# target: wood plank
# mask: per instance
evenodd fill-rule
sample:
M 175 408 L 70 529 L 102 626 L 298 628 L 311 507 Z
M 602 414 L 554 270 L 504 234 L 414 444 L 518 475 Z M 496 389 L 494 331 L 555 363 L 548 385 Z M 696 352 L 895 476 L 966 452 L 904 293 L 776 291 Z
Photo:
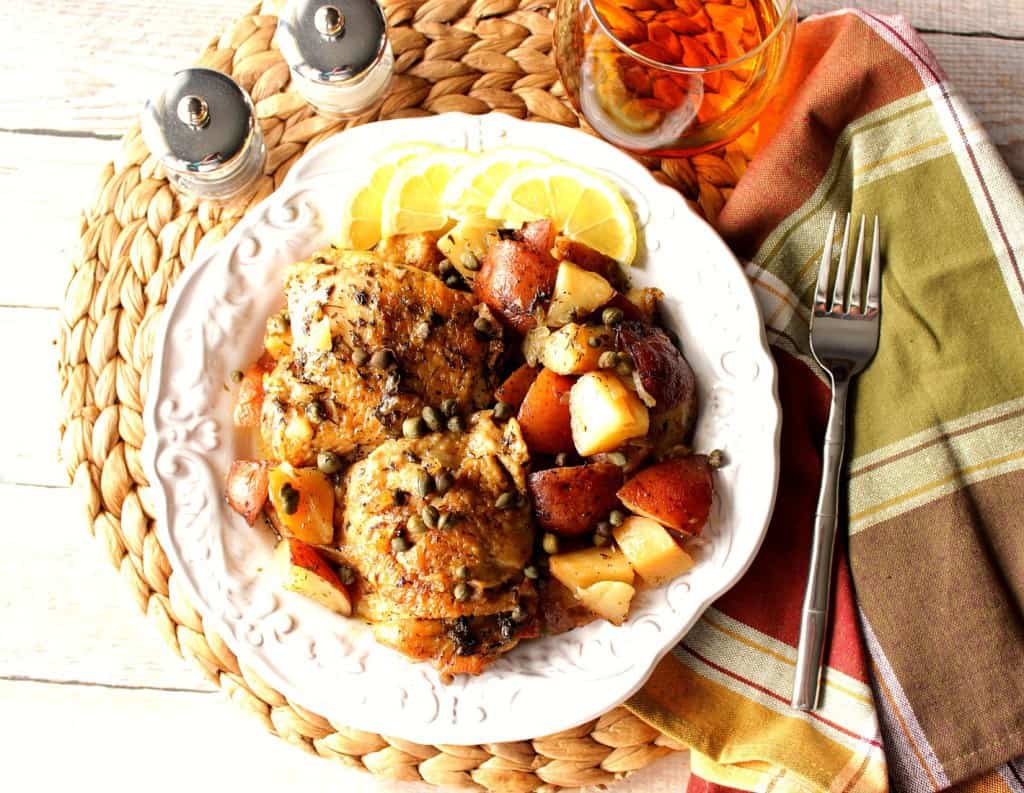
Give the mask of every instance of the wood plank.
M 56 418 L 60 413 L 59 388 L 56 367 L 56 344 L 58 312 L 52 309 L 0 308 L 0 338 L 7 339 L 6 354 L 18 376 L 18 382 L 7 384 L 0 399 L 0 483 L 22 483 L 61 487 L 67 484 L 65 471 L 58 461 L 59 436 Z
M 0 194 L 7 228 L 22 230 L 5 238 L 5 257 L 9 263 L 8 276 L 0 280 L 0 306 L 57 307 L 62 301 L 69 265 L 77 245 L 80 213 L 96 189 L 98 175 L 103 164 L 114 158 L 119 147 L 116 141 L 5 133 L 0 133 Z
M 1024 38 L 1024 6 L 1017 0 L 958 0 L 954 3 L 941 0 L 874 0 L 865 6 L 878 13 L 904 15 L 917 29 L 927 31 L 974 34 L 987 33 L 999 36 L 1014 36 Z M 841 9 L 852 5 L 848 0 L 796 0 L 801 16 Z
M 59 682 L 80 681 L 103 685 L 212 690 L 208 683 L 186 662 L 175 655 L 137 609 L 122 581 L 86 528 L 76 494 L 71 489 L 0 485 L 0 500 L 7 516 L 6 549 L 0 556 L 0 648 L 0 678 L 24 678 Z
M 7 790 L 79 790 L 84 779 L 110 793 L 134 793 L 143 787 L 147 793 L 176 793 L 197 787 L 202 790 L 342 790 L 351 793 L 456 793 L 455 789 L 383 780 L 301 752 L 260 730 L 256 720 L 210 694 L 97 689 L 92 687 L 0 682 L 0 708 L 4 715 L 0 732 L 4 744 L 3 781 Z M 688 777 L 687 757 L 675 754 L 604 790 L 608 793 L 682 793 Z M 582 793 L 598 793 L 599 788 L 587 787 Z

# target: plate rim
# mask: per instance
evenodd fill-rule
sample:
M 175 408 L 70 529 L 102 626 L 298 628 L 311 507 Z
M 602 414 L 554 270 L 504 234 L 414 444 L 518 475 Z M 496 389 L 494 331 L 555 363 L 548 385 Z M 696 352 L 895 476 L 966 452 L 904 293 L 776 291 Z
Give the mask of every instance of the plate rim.
M 218 615 L 208 607 L 186 572 L 187 567 L 178 556 L 173 539 L 169 535 L 167 486 L 155 468 L 156 410 L 165 376 L 164 369 L 170 325 L 192 280 L 226 249 L 236 246 L 255 218 L 282 197 L 295 194 L 304 181 L 326 178 L 326 174 L 302 176 L 300 165 L 326 145 L 338 146 L 347 133 L 382 125 L 408 127 L 413 138 L 420 125 L 467 124 L 493 124 L 506 127 L 550 128 L 553 135 L 575 134 L 600 144 L 620 156 L 626 153 L 579 130 L 543 122 L 526 121 L 493 114 L 478 117 L 462 113 L 446 113 L 429 117 L 380 121 L 341 131 L 312 147 L 297 160 L 280 186 L 244 214 L 232 229 L 186 268 L 169 292 L 154 343 L 149 375 L 150 386 L 143 412 L 144 440 L 140 459 L 154 495 L 156 535 L 191 604 L 238 658 L 243 660 L 288 699 L 317 713 L 318 705 L 309 706 L 289 681 L 283 680 L 258 657 L 251 656 Z M 639 162 L 635 164 L 647 174 L 656 196 L 669 195 L 698 223 L 723 257 L 735 265 L 743 285 L 743 294 L 757 316 L 759 351 L 770 365 L 769 377 L 773 411 L 766 405 L 766 420 L 770 422 L 774 468 L 766 513 L 751 552 L 737 571 L 703 599 L 682 626 L 646 664 L 635 664 L 641 670 L 624 694 L 617 695 L 611 705 L 606 698 L 580 718 L 581 710 L 555 730 L 543 730 L 547 734 L 595 719 L 626 701 L 644 685 L 658 664 L 683 639 L 714 601 L 726 593 L 745 575 L 761 549 L 773 515 L 778 492 L 782 419 L 778 388 L 778 370 L 772 354 L 758 300 L 740 262 L 711 225 L 695 212 L 676 190 L 657 181 Z M 360 725 L 359 729 L 393 734 L 422 743 L 477 744 L 480 740 L 461 742 L 439 734 L 430 724 L 418 733 L 414 728 L 406 732 L 379 729 L 380 724 Z M 488 734 L 486 742 L 530 740 L 518 730 L 510 733 Z

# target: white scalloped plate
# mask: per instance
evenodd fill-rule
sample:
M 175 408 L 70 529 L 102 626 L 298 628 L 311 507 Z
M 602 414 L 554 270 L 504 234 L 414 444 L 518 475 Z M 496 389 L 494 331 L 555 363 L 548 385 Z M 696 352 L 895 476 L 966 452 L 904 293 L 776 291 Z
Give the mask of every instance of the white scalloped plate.
M 145 414 L 144 465 L 155 496 L 159 537 L 189 600 L 243 662 L 291 700 L 337 723 L 425 743 L 471 744 L 519 740 L 563 730 L 609 711 L 640 687 L 658 661 L 687 632 L 704 610 L 743 574 L 760 546 L 772 509 L 777 482 L 779 417 L 774 368 L 753 294 L 737 261 L 713 230 L 674 191 L 657 183 L 642 165 L 602 141 L 565 127 L 519 121 L 497 114 L 481 117 L 450 115 L 375 123 L 338 134 L 304 155 L 275 194 L 250 211 L 223 241 L 197 257 L 176 284 L 164 313 L 166 323 L 156 347 Z M 225 505 L 221 490 L 231 459 L 250 454 L 249 442 L 232 428 L 228 373 L 249 363 L 261 350 L 265 317 L 282 306 L 281 268 L 328 243 L 346 189 L 363 178 L 366 160 L 374 151 L 399 141 L 423 141 L 476 151 L 507 144 L 539 147 L 558 157 L 596 167 L 621 186 L 636 211 L 642 244 L 632 282 L 665 290 L 664 319 L 677 332 L 698 380 L 702 409 L 696 432 L 697 449 L 724 448 L 729 463 L 718 475 L 719 494 L 699 564 L 668 586 L 638 594 L 627 622 L 619 628 L 601 620 L 563 635 L 525 642 L 480 676 L 444 685 L 430 666 L 412 663 L 374 641 L 367 627 L 280 589 L 266 572 L 274 540 L 266 527 L 251 528 Z

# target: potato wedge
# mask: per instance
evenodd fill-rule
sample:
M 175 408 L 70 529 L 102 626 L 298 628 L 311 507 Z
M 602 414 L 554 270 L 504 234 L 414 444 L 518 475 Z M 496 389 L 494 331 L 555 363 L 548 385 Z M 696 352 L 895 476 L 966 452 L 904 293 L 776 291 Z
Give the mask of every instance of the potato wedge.
M 524 223 L 520 230 L 516 233 L 516 238 L 526 244 L 546 262 L 554 262 L 552 248 L 554 247 L 557 231 L 553 222 L 549 219 L 541 219 L 535 221 Z
M 619 326 L 616 333 L 618 345 L 631 356 L 634 366 L 634 379 L 639 393 L 648 407 L 657 407 L 659 411 L 665 411 L 692 397 L 696 388 L 695 376 L 688 363 L 663 330 L 659 328 L 634 322 L 626 322 Z
M 614 284 L 622 280 L 622 276 L 619 265 L 615 260 L 584 244 L 563 236 L 559 236 L 553 241 L 552 254 L 557 261 L 567 260 L 588 271 L 599 274 L 609 282 Z
M 572 591 L 589 586 L 599 581 L 618 581 L 630 584 L 634 581 L 634 571 L 625 555 L 619 549 L 591 547 L 575 551 L 553 555 L 549 559 L 549 568 L 552 576 Z
M 575 593 L 580 602 L 594 613 L 615 625 L 621 625 L 627 617 L 631 601 L 635 593 L 634 586 L 620 581 L 601 581 L 584 588 L 578 588 Z
M 570 394 L 575 382 L 574 378 L 563 376 L 546 369 L 541 369 L 528 391 L 520 407 L 518 417 L 522 433 L 529 449 L 533 453 L 554 454 L 573 451 L 573 436 L 570 420 Z
M 562 261 L 558 266 L 552 299 L 547 313 L 546 324 L 552 327 L 558 327 L 585 317 L 608 302 L 614 296 L 615 291 L 609 282 L 600 275 L 584 269 L 568 261 Z
M 688 571 L 694 564 L 693 558 L 683 549 L 677 543 L 665 528 L 655 521 L 645 517 L 631 516 L 624 521 L 622 525 L 614 530 L 613 535 L 618 546 L 636 571 L 645 582 L 653 586 L 659 586 Z
M 649 425 L 648 411 L 637 395 L 626 387 L 615 373 L 604 370 L 585 374 L 573 385 L 570 397 L 570 409 L 572 438 L 577 452 L 582 456 L 586 456 L 613 451 L 628 440 L 646 435 Z
M 334 488 L 325 475 L 315 468 L 294 468 L 288 464 L 271 468 L 268 475 L 269 498 L 276 514 L 276 524 L 288 535 L 310 544 L 329 544 L 333 541 Z M 298 495 L 294 510 L 289 510 L 289 490 L 295 491 Z
M 474 295 L 519 333 L 525 333 L 537 325 L 536 312 L 545 305 L 554 290 L 557 274 L 557 268 L 553 260 L 546 261 L 524 242 L 511 239 L 500 239 L 493 242 L 489 247 L 473 283 Z
M 545 529 L 567 536 L 578 535 L 586 532 L 619 504 L 616 492 L 621 485 L 623 477 L 622 468 L 608 463 L 595 463 L 586 465 L 548 469 L 530 474 L 528 478 L 528 490 L 532 498 L 537 522 Z
M 607 326 L 580 325 L 571 323 L 558 329 L 545 339 L 539 355 L 540 363 L 556 373 L 565 375 L 580 374 L 597 370 L 601 353 L 611 348 L 614 343 L 614 334 Z
M 229 505 L 245 519 L 250 526 L 254 525 L 265 505 L 268 498 L 268 471 L 269 465 L 266 461 L 236 460 L 231 464 L 226 481 L 226 499 Z
M 459 222 L 437 242 L 437 248 L 453 265 L 468 283 L 473 283 L 479 270 L 481 261 L 485 258 L 488 247 L 488 237 L 496 232 L 499 223 L 484 217 L 470 217 Z
M 618 493 L 619 500 L 633 512 L 652 519 L 669 528 L 692 535 L 699 535 L 708 519 L 714 492 L 712 470 L 706 455 L 691 455 L 687 457 L 670 459 L 643 469 L 628 479 Z
M 627 291 L 625 297 L 639 311 L 641 321 L 649 324 L 653 322 L 657 312 L 658 305 L 664 297 L 664 292 L 658 288 L 644 287 L 642 288 L 632 288 Z
M 332 568 L 318 553 L 314 547 L 294 538 L 284 538 L 275 549 L 274 559 L 278 574 L 284 588 L 302 595 L 344 616 L 350 616 L 352 612 L 352 601 L 349 591 Z
M 495 399 L 511 404 L 516 410 L 521 406 L 530 387 L 538 375 L 539 369 L 528 365 L 523 365 L 510 374 L 495 392 Z

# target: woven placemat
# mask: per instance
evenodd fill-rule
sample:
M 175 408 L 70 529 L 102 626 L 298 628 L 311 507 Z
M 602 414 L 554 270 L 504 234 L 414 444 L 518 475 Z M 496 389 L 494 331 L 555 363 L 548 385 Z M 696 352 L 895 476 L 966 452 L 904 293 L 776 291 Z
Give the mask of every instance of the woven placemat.
M 522 742 L 473 746 L 421 745 L 336 724 L 289 701 L 242 664 L 183 597 L 154 530 L 154 513 L 139 457 L 143 436 L 142 413 L 155 334 L 170 287 L 201 249 L 221 240 L 245 212 L 272 192 L 304 150 L 342 129 L 379 118 L 399 118 L 451 111 L 480 114 L 493 111 L 576 127 L 580 122 L 566 103 L 551 54 L 553 1 L 520 0 L 384 0 L 396 62 L 396 76 L 384 104 L 372 114 L 342 122 L 317 116 L 289 86 L 289 71 L 272 42 L 276 24 L 273 2 L 255 7 L 209 43 L 197 64 L 227 72 L 252 95 L 269 152 L 265 172 L 256 194 L 226 207 L 191 201 L 174 193 L 134 127 L 126 134 L 118 160 L 103 167 L 97 192 L 81 221 L 81 243 L 66 291 L 59 342 L 59 367 L 63 401 L 61 453 L 91 531 L 129 587 L 139 605 L 177 654 L 191 660 L 208 680 L 261 720 L 267 729 L 302 748 L 388 778 L 513 792 L 557 789 L 610 782 L 682 748 L 620 707 L 599 719 L 563 733 Z M 688 159 L 643 161 L 659 179 L 678 188 L 712 223 L 747 163 L 752 134 L 725 150 Z

